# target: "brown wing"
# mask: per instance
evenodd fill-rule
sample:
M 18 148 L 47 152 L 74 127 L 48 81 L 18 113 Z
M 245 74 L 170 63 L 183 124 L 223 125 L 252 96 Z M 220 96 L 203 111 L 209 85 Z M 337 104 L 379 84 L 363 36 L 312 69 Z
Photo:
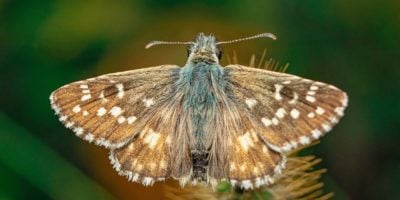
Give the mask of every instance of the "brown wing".
M 229 180 L 232 185 L 236 185 L 245 189 L 253 189 L 253 187 L 258 187 L 262 185 L 268 185 L 273 183 L 275 179 L 275 176 L 279 175 L 285 166 L 286 161 L 284 156 L 268 147 L 259 137 L 253 129 L 249 131 L 230 138 L 229 145 L 229 149 L 231 150 L 228 155 L 229 161 Z
M 245 189 L 249 189 L 263 185 L 270 184 L 274 181 L 275 176 L 279 174 L 284 167 L 285 163 L 285 159 L 280 153 L 273 150 L 263 141 L 257 131 L 258 131 L 251 113 L 247 111 L 245 107 L 237 103 L 235 99 L 229 91 L 224 92 L 218 91 L 216 93 L 219 100 L 218 107 L 215 111 L 216 114 L 206 127 L 205 132 L 210 132 L 210 140 L 212 144 L 210 150 L 210 156 L 208 170 L 208 182 L 213 185 L 222 180 L 227 180 L 232 184 Z
M 107 148 L 121 147 L 126 143 L 128 139 L 133 137 L 142 130 L 146 115 L 171 92 L 174 82 L 178 79 L 180 67 L 171 65 L 162 66 L 109 74 L 65 85 L 52 93 L 50 97 L 52 107 L 60 118 L 61 122 L 74 131 L 76 135 L 90 142 L 94 142 Z
M 182 98 L 182 93 L 176 93 L 167 101 L 165 101 L 154 110 L 149 113 L 149 117 L 145 123 L 143 128 L 137 136 L 133 138 L 123 147 L 116 149 L 112 149 L 110 156 L 111 161 L 117 171 L 122 175 L 126 176 L 129 180 L 147 185 L 151 185 L 156 181 L 161 181 L 168 177 L 172 177 L 179 180 L 182 185 L 185 185 L 191 178 L 192 165 L 190 155 L 190 144 L 193 140 L 188 133 L 189 126 L 186 119 L 187 113 L 182 113 L 182 109 L 181 102 Z
M 260 137 L 257 133 L 250 115 L 246 111 L 239 107 L 234 112 L 239 116 L 235 121 L 234 128 L 230 129 L 235 131 L 231 131 L 227 139 L 228 143 L 229 181 L 233 184 L 245 189 L 253 189 L 251 188 L 270 184 L 274 182 L 275 176 L 280 174 L 285 165 L 286 161 L 284 156 L 268 147 L 268 146 Z M 232 111 L 236 109 L 233 106 Z
M 251 116 L 256 134 L 274 150 L 278 152 L 286 152 L 299 146 L 306 145 L 322 136 L 333 127 L 343 115 L 343 111 L 347 105 L 347 97 L 346 93 L 331 85 L 302 78 L 297 76 L 246 67 L 238 65 L 229 65 L 223 69 L 230 83 L 230 93 L 237 103 L 242 107 L 246 108 L 245 112 Z

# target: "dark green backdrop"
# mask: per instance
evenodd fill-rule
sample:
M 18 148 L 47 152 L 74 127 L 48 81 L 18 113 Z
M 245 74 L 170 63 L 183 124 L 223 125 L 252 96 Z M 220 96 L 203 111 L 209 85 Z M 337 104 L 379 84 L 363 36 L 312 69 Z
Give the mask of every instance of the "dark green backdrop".
M 395 0 L 367 1 L 360 0 L 298 1 L 285 0 L 275 1 L 206 0 L 202 1 L 121 1 L 101 0 L 79 1 L 24 1 L 0 0 L 0 199 L 83 199 L 94 198 L 98 199 L 146 197 L 161 197 L 162 183 L 148 189 L 126 181 L 115 173 L 109 163 L 107 151 L 79 139 L 60 124 L 50 108 L 48 97 L 51 91 L 66 83 L 106 73 L 164 64 L 184 64 L 186 60 L 186 49 L 182 46 L 162 46 L 144 50 L 145 43 L 154 39 L 190 41 L 198 32 L 212 33 L 222 40 L 233 39 L 263 32 L 272 32 L 278 36 L 278 40 L 257 40 L 223 46 L 226 54 L 231 54 L 235 49 L 242 64 L 248 63 L 251 53 L 260 56 L 264 48 L 268 48 L 268 54 L 282 63 L 291 63 L 287 72 L 336 85 L 349 94 L 349 106 L 343 119 L 318 145 L 308 151 L 324 159 L 321 166 L 328 168 L 328 174 L 324 176 L 327 191 L 334 191 L 337 199 L 400 199 L 400 153 L 399 148 L 400 120 L 400 72 L 399 68 L 400 50 L 400 2 Z

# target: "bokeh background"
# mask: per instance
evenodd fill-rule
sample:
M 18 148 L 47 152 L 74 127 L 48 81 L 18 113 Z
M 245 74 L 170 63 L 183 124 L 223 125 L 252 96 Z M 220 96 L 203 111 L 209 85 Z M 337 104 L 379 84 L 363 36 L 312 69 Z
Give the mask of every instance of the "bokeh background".
M 272 1 L 208 0 L 199 1 L 177 0 L 173 1 L 161 0 L 123 1 L 100 0 L 78 1 L 49 0 L 24 1 L 0 0 L 0 199 L 142 199 L 147 198 L 160 199 L 163 195 L 163 183 L 158 183 L 153 187 L 145 188 L 138 184 L 128 182 L 116 174 L 108 162 L 108 151 L 79 139 L 61 124 L 50 108 L 48 97 L 51 92 L 66 83 L 107 73 L 165 64 L 183 65 L 186 61 L 186 48 L 182 46 L 159 46 L 145 51 L 144 45 L 151 40 L 187 41 L 192 39 L 198 32 L 213 33 L 221 40 L 235 39 L 263 32 L 272 32 L 278 36 L 278 40 L 261 39 L 223 46 L 225 55 L 237 52 L 240 63 L 247 64 L 252 53 L 259 57 L 264 49 L 268 48 L 268 55 L 283 63 L 291 63 L 286 72 L 333 84 L 348 92 L 350 104 L 343 119 L 317 146 L 307 151 L 324 159 L 321 167 L 327 168 L 328 172 L 324 177 L 326 191 L 335 191 L 335 199 L 400 199 L 400 103 L 400 47 L 400 2 L 395 0 L 366 1 L 360 0 L 292 1 L 288 0 Z

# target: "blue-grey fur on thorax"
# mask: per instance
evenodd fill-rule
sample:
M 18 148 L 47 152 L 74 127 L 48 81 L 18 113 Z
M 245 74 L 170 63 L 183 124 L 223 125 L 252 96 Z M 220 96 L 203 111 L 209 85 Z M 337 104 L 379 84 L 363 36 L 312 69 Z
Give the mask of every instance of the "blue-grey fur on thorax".
M 189 63 L 182 69 L 180 82 L 184 84 L 179 84 L 179 85 L 188 87 L 183 90 L 185 92 L 185 96 L 183 104 L 184 112 L 188 111 L 191 113 L 192 121 L 192 128 L 194 136 L 199 139 L 205 135 L 204 130 L 204 126 L 212 119 L 214 114 L 217 109 L 217 100 L 215 92 L 216 92 L 212 87 L 220 87 L 219 89 L 224 90 L 225 85 L 224 81 L 222 77 L 223 73 L 222 67 L 217 64 L 210 64 L 203 62 L 197 63 Z
M 207 137 L 204 129 L 214 117 L 218 109 L 218 101 L 216 92 L 225 90 L 225 83 L 223 77 L 223 69 L 219 64 L 219 57 L 220 51 L 217 45 L 215 37 L 211 35 L 209 36 L 200 33 L 197 37 L 195 42 L 191 45 L 189 47 L 190 54 L 189 55 L 188 61 L 185 66 L 181 69 L 180 76 L 178 83 L 179 91 L 184 91 L 184 97 L 183 108 L 185 113 L 190 113 L 192 133 L 197 140 L 197 145 L 201 148 L 202 137 Z

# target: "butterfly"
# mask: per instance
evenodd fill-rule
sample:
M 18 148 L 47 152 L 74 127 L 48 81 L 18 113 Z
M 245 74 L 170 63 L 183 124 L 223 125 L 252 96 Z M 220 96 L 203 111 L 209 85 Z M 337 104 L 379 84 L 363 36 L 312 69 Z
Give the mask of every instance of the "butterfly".
M 285 153 L 309 144 L 318 139 L 330 130 L 344 114 L 348 99 L 346 93 L 334 86 L 288 74 L 253 68 L 235 64 L 222 67 L 219 63 L 222 53 L 220 49 L 221 44 L 229 43 L 262 37 L 276 39 L 272 33 L 266 33 L 246 38 L 222 42 L 218 42 L 214 36 L 200 33 L 193 42 L 175 42 L 155 41 L 148 44 L 146 48 L 161 44 L 187 44 L 189 53 L 187 63 L 182 67 L 174 65 L 165 65 L 104 75 L 68 84 L 54 91 L 50 97 L 52 107 L 66 127 L 72 129 L 78 137 L 106 148 L 110 150 L 109 158 L 117 172 L 130 180 L 147 186 L 170 177 L 178 180 L 182 186 L 191 183 L 203 182 L 214 186 L 221 181 L 228 181 L 233 185 L 246 190 L 274 183 L 275 178 L 284 170 L 286 160 Z

